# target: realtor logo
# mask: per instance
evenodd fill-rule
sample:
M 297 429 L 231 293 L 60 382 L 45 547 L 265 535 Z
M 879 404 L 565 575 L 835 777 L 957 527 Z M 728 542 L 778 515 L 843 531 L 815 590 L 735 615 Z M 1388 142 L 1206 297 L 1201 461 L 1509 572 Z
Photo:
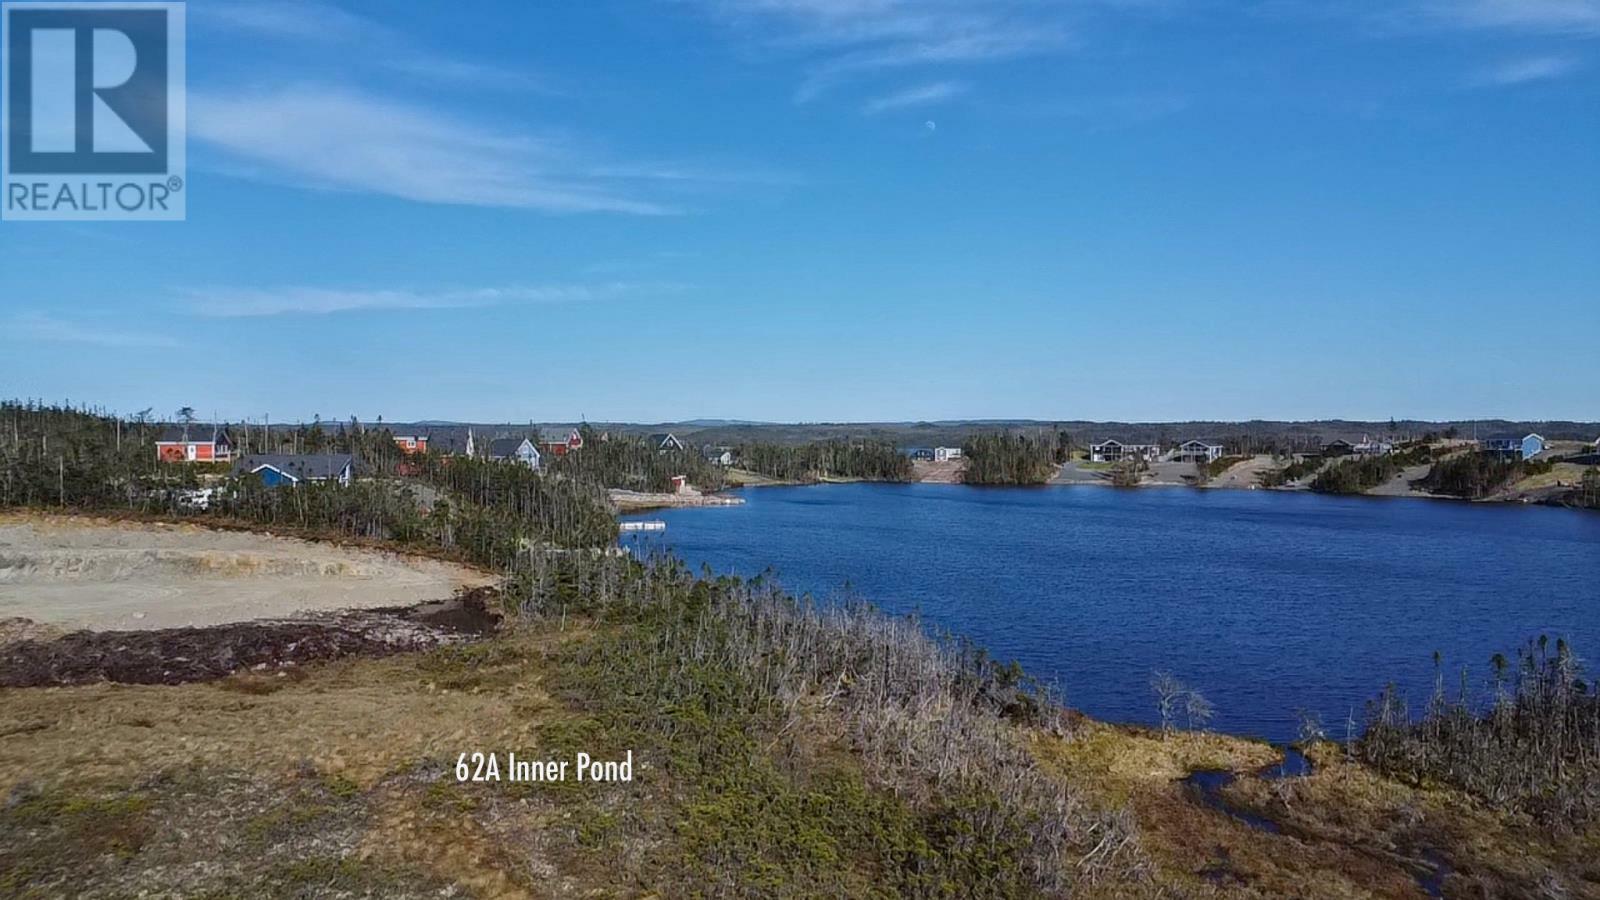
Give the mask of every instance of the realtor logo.
M 186 214 L 184 5 L 180 2 L 0 2 L 0 76 L 5 112 L 0 137 L 0 218 L 8 220 L 182 220 Z

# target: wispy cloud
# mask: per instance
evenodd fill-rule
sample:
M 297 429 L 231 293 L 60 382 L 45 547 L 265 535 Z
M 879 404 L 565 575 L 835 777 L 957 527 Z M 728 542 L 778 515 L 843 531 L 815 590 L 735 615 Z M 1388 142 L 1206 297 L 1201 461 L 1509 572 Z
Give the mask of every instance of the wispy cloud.
M 1581 65 L 1577 59 L 1569 56 L 1537 56 L 1508 61 L 1481 71 L 1469 79 L 1469 85 L 1477 87 L 1489 87 L 1512 86 L 1533 82 L 1557 79 L 1577 71 Z
M 967 93 L 970 89 L 965 83 L 950 81 L 942 81 L 907 88 L 869 100 L 863 107 L 863 112 L 869 115 L 873 115 L 893 110 L 927 106 L 942 103 Z
M 424 106 L 371 95 L 338 86 L 305 84 L 234 92 L 207 91 L 190 94 L 190 136 L 222 152 L 236 173 L 309 188 L 370 193 L 429 203 L 528 209 L 565 213 L 604 212 L 657 215 L 679 212 L 677 208 L 641 195 L 641 178 L 613 178 L 596 174 L 595 153 L 563 139 L 515 133 L 473 123 Z
M 315 46 L 324 49 L 342 46 L 360 51 L 338 55 L 333 61 L 343 70 L 357 65 L 399 73 L 425 81 L 462 83 L 477 89 L 487 88 L 558 93 L 546 79 L 521 69 L 494 65 L 482 60 L 460 58 L 431 50 L 385 24 L 318 0 L 212 0 L 192 7 L 189 12 L 198 27 L 244 33 L 259 39 Z
M 799 102 L 810 101 L 850 77 L 873 71 L 939 64 L 976 63 L 1008 59 L 1068 45 L 1071 34 L 1060 14 L 1061 5 L 1014 0 L 745 0 L 697 0 L 721 18 L 748 31 L 761 34 L 769 45 L 811 55 L 806 76 L 795 96 Z
M 0 335 L 13 340 L 87 345 L 108 348 L 178 347 L 179 342 L 171 336 L 153 333 L 137 332 L 103 325 L 82 323 L 36 313 L 14 315 L 0 331 Z
M 409 289 L 350 289 L 297 286 L 274 288 L 217 287 L 188 289 L 182 292 L 185 310 L 203 316 L 217 318 L 242 318 L 296 315 L 328 315 L 340 313 L 387 310 L 466 309 L 518 304 L 564 303 L 600 300 L 647 293 L 672 293 L 683 290 L 683 285 L 615 282 L 591 285 L 510 286 L 426 291 Z
M 1600 34 L 1600 0 L 1416 0 L 1411 4 L 1416 13 L 1440 23 L 1473 28 L 1500 28 L 1561 33 Z

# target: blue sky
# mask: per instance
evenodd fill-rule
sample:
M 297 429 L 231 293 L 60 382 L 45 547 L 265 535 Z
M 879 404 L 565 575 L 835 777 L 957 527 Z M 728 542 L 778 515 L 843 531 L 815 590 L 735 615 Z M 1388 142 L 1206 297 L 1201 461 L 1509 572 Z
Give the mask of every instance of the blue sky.
M 125 411 L 191 406 L 228 417 L 655 421 L 707 417 L 818 421 L 1003 417 L 1147 420 L 1203 418 L 1600 418 L 1595 366 L 1600 312 L 1600 0 L 1261 0 L 640 0 L 636 2 L 419 4 L 200 0 L 189 4 L 189 220 L 181 223 L 0 223 L 0 394 L 90 401 Z

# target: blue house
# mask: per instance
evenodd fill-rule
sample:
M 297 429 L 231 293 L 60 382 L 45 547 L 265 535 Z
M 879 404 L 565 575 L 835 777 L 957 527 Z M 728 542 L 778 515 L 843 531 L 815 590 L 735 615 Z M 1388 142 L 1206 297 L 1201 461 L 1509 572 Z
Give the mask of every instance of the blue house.
M 295 485 L 306 482 L 334 482 L 347 487 L 353 478 L 353 457 L 348 454 L 257 454 L 244 456 L 234 466 L 234 475 L 247 474 L 256 476 L 267 486 Z
M 1543 437 L 1535 433 L 1522 436 L 1511 434 L 1494 435 L 1480 440 L 1480 448 L 1485 452 L 1520 459 L 1530 459 L 1544 451 L 1546 443 Z

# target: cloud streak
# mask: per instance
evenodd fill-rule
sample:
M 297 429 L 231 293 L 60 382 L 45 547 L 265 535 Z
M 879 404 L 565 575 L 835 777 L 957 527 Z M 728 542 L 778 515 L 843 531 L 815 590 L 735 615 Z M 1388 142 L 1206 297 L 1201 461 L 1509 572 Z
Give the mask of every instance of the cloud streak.
M 905 88 L 899 91 L 872 99 L 863 106 L 863 112 L 869 116 L 895 110 L 929 106 L 945 102 L 963 95 L 969 91 L 969 87 L 963 83 L 950 81 L 943 81 Z
M 320 48 L 341 47 L 357 48 L 359 52 L 338 55 L 337 64 L 343 70 L 356 63 L 424 81 L 469 85 L 475 89 L 487 88 L 555 93 L 544 80 L 528 72 L 450 56 L 427 49 L 390 26 L 318 0 L 213 0 L 193 7 L 190 12 L 198 27 L 242 33 L 261 39 Z
M 107 348 L 145 348 L 176 347 L 180 343 L 169 335 L 135 332 L 122 329 L 88 325 L 38 313 L 29 313 L 12 316 L 5 329 L 0 329 L 4 336 L 13 340 L 86 345 Z
M 1562 78 L 1578 70 L 1580 65 L 1577 59 L 1565 56 L 1538 56 L 1508 61 L 1478 73 L 1470 81 L 1471 86 L 1482 87 L 1504 87 Z
M 811 101 L 849 78 L 876 71 L 942 64 L 971 64 L 1001 60 L 1057 49 L 1070 44 L 1071 34 L 1058 12 L 1062 7 L 1015 0 L 748 0 L 736 3 L 729 0 L 697 0 L 720 19 L 746 31 L 761 34 L 771 47 L 812 56 L 805 79 L 796 92 L 797 102 Z
M 339 86 L 304 84 L 234 92 L 194 92 L 190 98 L 190 137 L 219 152 L 234 173 L 306 188 L 376 194 L 425 203 L 524 209 L 558 213 L 616 213 L 659 215 L 680 212 L 676 207 L 640 194 L 640 178 L 615 179 L 594 173 L 593 153 L 560 139 L 519 134 L 473 123 L 420 105 L 380 97 Z
M 682 285 L 615 282 L 593 285 L 510 286 L 427 291 L 407 289 L 348 289 L 299 286 L 272 288 L 217 287 L 188 289 L 182 292 L 184 309 L 194 314 L 212 318 L 252 318 L 297 315 L 318 316 L 367 311 L 465 309 L 522 304 L 544 304 L 595 301 L 645 293 L 665 293 L 683 290 Z
M 1494 28 L 1556 33 L 1600 35 L 1600 0 L 1424 0 L 1415 7 L 1419 14 L 1436 22 L 1467 28 Z

